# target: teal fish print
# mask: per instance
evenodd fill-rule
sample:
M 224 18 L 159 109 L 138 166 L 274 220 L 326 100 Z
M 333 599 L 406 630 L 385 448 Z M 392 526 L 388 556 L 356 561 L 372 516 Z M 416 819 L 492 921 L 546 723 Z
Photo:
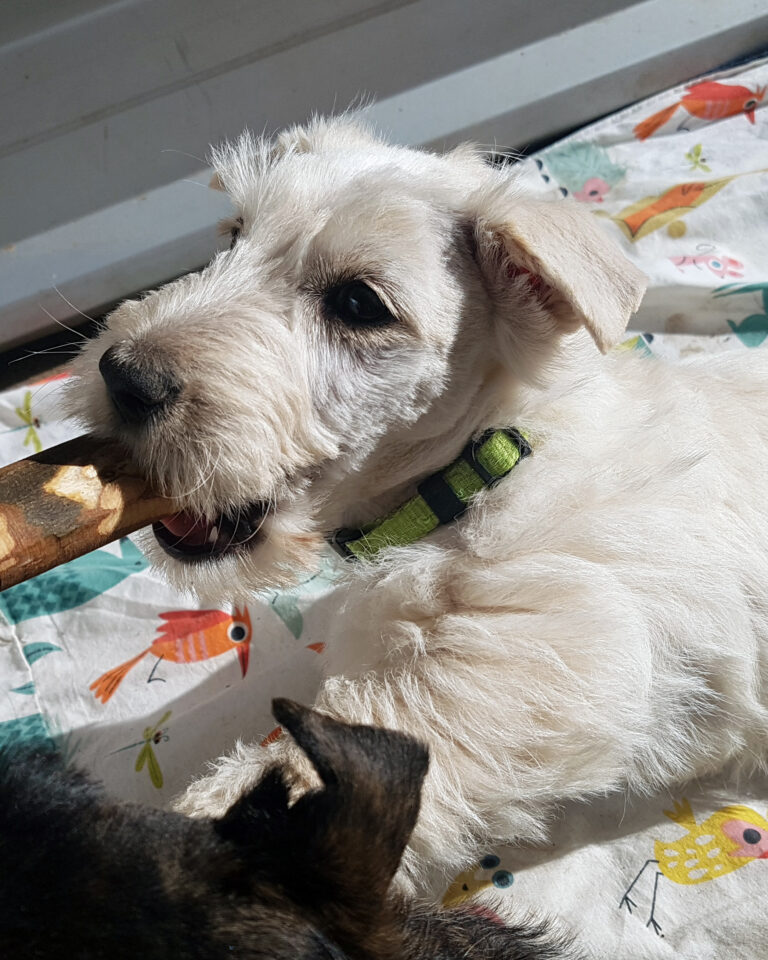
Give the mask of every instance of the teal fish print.
M 36 661 L 50 653 L 61 651 L 62 648 L 54 644 L 46 642 L 32 642 L 24 645 L 23 649 L 23 653 L 29 665 L 33 665 Z
M 53 750 L 53 744 L 45 717 L 40 713 L 39 713 L 0 722 L 0 751 L 8 746 L 31 745 L 49 750 Z
M 127 537 L 120 540 L 120 557 L 105 550 L 95 551 L 10 588 L 0 593 L 0 611 L 9 623 L 16 624 L 39 616 L 56 614 L 75 608 L 110 590 L 129 576 L 147 568 L 148 563 L 139 549 Z
M 331 585 L 338 576 L 335 559 L 323 555 L 318 571 L 289 590 L 275 592 L 269 602 L 270 607 L 296 639 L 300 639 L 304 625 L 303 616 L 298 602 L 300 598 L 307 598 L 317 591 L 322 591 Z
M 297 602 L 296 597 L 289 593 L 277 593 L 271 601 L 269 605 L 296 639 L 299 639 L 303 630 L 303 617 Z
M 751 293 L 760 293 L 764 312 L 749 315 L 738 323 L 729 319 L 727 321 L 731 329 L 746 347 L 752 348 L 761 346 L 768 336 L 768 282 L 759 283 L 741 284 L 737 283 L 727 284 L 715 290 L 713 296 L 715 298 Z
M 534 161 L 543 179 L 549 183 L 550 177 L 544 172 L 545 168 L 557 182 L 563 195 L 571 194 L 578 201 L 600 203 L 613 186 L 620 182 L 626 173 L 626 169 L 613 163 L 607 151 L 596 144 L 588 142 L 574 142 L 545 150 Z
M 754 348 L 761 346 L 768 336 L 768 315 L 764 314 L 755 314 L 747 317 L 738 323 L 729 319 L 727 321 L 731 329 L 745 346 Z

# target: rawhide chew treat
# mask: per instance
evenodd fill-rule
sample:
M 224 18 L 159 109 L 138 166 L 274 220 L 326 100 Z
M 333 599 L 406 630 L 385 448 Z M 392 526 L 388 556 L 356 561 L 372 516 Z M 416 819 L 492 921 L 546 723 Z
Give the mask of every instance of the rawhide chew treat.
M 0 469 L 0 591 L 109 543 L 175 512 L 177 508 L 172 500 L 157 495 L 120 446 L 86 435 L 59 445 Z

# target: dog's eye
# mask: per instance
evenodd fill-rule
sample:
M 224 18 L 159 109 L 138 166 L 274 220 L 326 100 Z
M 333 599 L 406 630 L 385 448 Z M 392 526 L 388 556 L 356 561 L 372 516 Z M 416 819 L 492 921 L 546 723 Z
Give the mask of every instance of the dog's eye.
M 351 281 L 329 291 L 325 298 L 327 307 L 346 324 L 352 327 L 361 326 L 378 326 L 393 322 L 394 318 L 377 294 L 365 283 L 361 281 Z

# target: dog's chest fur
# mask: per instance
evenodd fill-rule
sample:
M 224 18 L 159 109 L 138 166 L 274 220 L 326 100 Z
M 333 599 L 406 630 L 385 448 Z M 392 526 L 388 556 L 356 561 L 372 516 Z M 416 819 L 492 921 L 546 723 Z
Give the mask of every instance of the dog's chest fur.
M 626 781 L 642 790 L 680 775 L 704 774 L 740 752 L 755 755 L 768 730 L 765 702 L 768 560 L 768 372 L 759 358 L 743 356 L 674 365 L 623 354 L 593 360 L 579 351 L 567 374 L 545 391 L 532 391 L 519 426 L 531 432 L 535 453 L 495 489 L 484 493 L 467 516 L 416 547 L 392 551 L 384 567 L 357 567 L 341 592 L 345 602 L 329 647 L 330 702 L 382 677 L 389 677 L 393 713 L 417 676 L 430 699 L 400 713 L 419 734 L 449 729 L 457 713 L 466 732 L 442 760 L 488 813 L 494 800 L 483 767 L 514 771 L 511 791 L 522 808 L 534 797 L 573 796 Z M 434 790 L 456 790 L 450 774 Z M 365 710 L 359 691 L 347 709 Z M 536 762 L 515 767 L 524 756 Z
M 97 432 L 123 440 L 170 494 L 182 498 L 187 532 L 199 526 L 213 537 L 215 558 L 154 542 L 149 554 L 181 586 L 209 597 L 284 583 L 290 569 L 312 566 L 325 531 L 371 522 L 411 496 L 420 479 L 454 460 L 469 439 L 490 427 L 513 426 L 530 433 L 534 453 L 494 490 L 484 492 L 460 522 L 355 570 L 333 598 L 327 671 L 315 705 L 336 719 L 406 730 L 429 745 L 432 761 L 404 870 L 416 881 L 460 871 L 491 841 L 540 838 L 557 803 L 628 786 L 645 790 L 708 772 L 732 759 L 764 755 L 768 718 L 765 711 L 768 464 L 765 361 L 749 355 L 677 365 L 611 352 L 640 304 L 646 281 L 583 204 L 533 200 L 522 193 L 512 170 L 492 169 L 469 147 L 440 157 L 389 145 L 349 121 L 331 119 L 288 131 L 273 142 L 245 137 L 218 153 L 217 174 L 239 210 L 230 248 L 207 267 L 113 313 L 103 334 L 82 353 L 73 407 Z M 277 754 L 300 789 L 314 776 L 300 752 L 281 740 L 265 751 L 257 745 L 218 765 L 216 774 L 190 787 L 183 808 L 200 814 L 230 802 L 261 766 Z M 166 383 L 160 414 L 133 424 L 114 385 L 148 378 Z M 244 515 L 254 536 L 220 542 L 220 527 Z

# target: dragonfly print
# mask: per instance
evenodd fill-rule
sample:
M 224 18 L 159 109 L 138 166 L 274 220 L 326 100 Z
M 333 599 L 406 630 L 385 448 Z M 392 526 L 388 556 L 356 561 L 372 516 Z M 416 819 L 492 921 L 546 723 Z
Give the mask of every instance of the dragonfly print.
M 41 425 L 40 419 L 32 413 L 32 390 L 26 390 L 21 406 L 15 407 L 15 413 L 22 422 L 22 426 L 11 427 L 1 433 L 14 433 L 22 430 L 26 431 L 23 443 L 24 447 L 31 446 L 35 453 L 41 452 L 43 448 L 38 432 Z
M 140 773 L 146 768 L 151 782 L 156 789 L 162 789 L 165 780 L 154 748 L 162 742 L 166 742 L 170 739 L 165 726 L 173 713 L 169 709 L 154 726 L 149 726 L 144 729 L 142 739 L 113 751 L 110 755 L 139 748 L 134 768 L 136 773 Z

